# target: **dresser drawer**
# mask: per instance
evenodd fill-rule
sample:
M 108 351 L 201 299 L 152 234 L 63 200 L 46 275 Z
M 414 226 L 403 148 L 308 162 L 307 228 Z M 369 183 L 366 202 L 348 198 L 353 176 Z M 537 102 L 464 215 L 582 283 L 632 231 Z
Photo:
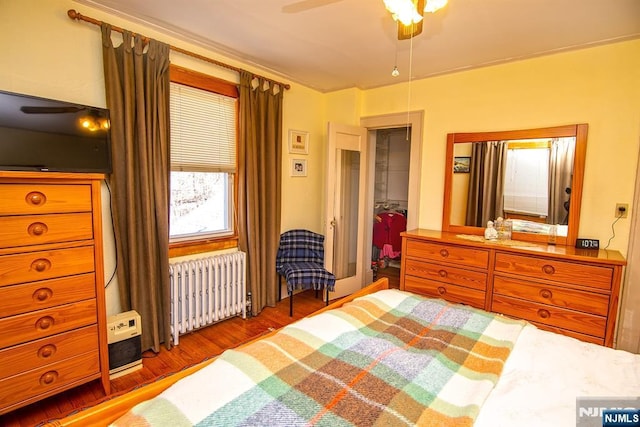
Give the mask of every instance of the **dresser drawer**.
M 22 283 L 90 272 L 94 271 L 94 252 L 93 245 L 73 248 L 23 253 L 0 256 L 0 286 Z
M 70 184 L 66 185 L 44 184 L 10 184 L 0 184 L 0 199 L 2 203 L 0 207 L 0 215 L 11 215 L 34 214 L 80 212 L 92 212 L 91 188 L 90 184 Z
M 96 313 L 97 307 L 95 299 L 73 303 L 0 319 L 0 348 L 8 347 L 14 345 L 68 331 L 96 323 L 97 319 Z
M 540 323 L 586 334 L 598 337 L 605 337 L 606 317 L 598 316 L 576 311 L 518 299 L 494 294 L 492 302 L 491 311 L 502 313 L 506 315 L 524 319 Z
M 0 406 L 10 408 L 14 406 L 21 406 L 28 400 L 38 400 L 45 396 L 70 387 L 90 376 L 98 376 L 100 368 L 99 363 L 99 352 L 96 347 L 87 352 L 79 355 L 41 368 L 28 371 L 21 374 L 0 380 Z
M 606 295 L 566 288 L 524 281 L 516 279 L 497 276 L 494 276 L 494 286 L 493 293 L 551 305 L 558 307 L 581 311 L 593 314 L 604 316 L 608 315 L 609 297 Z
M 74 356 L 80 351 L 90 351 L 98 348 L 98 331 L 96 325 L 91 326 L 71 331 L 34 341 L 0 350 L 0 379 L 15 375 L 61 361 Z
M 71 214 L 29 215 L 0 217 L 0 248 L 6 248 L 69 241 L 88 240 L 93 238 L 92 213 L 73 213 Z
M 611 290 L 611 283 L 613 275 L 613 269 L 609 267 L 574 263 L 572 262 L 502 253 L 496 253 L 495 271 L 510 273 L 537 279 L 550 280 L 561 283 L 583 286 L 607 290 Z
M 484 308 L 485 302 L 485 292 L 441 282 L 431 280 L 427 279 L 409 276 L 405 276 L 404 289 L 406 291 L 437 298 L 441 298 L 452 302 L 466 304 L 478 308 Z
M 406 256 L 411 257 L 444 262 L 459 264 L 486 269 L 488 265 L 489 252 L 486 250 L 462 247 L 451 245 L 413 240 L 407 240 Z
M 94 272 L 85 274 L 22 284 L 0 287 L 0 307 L 0 318 L 68 303 L 96 297 L 95 278 Z
M 409 259 L 405 261 L 405 274 L 466 287 L 476 289 L 484 292 L 486 289 L 487 274 L 483 272 L 468 270 L 441 264 L 435 264 Z

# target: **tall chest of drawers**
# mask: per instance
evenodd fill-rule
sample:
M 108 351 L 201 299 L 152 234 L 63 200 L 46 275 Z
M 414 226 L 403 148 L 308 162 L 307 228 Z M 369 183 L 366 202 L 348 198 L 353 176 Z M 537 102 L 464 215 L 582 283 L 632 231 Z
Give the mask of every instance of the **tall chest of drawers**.
M 106 393 L 110 393 L 106 331 L 100 190 L 100 174 L 37 173 L 25 172 L 0 172 L 0 406 L 1 414 L 92 380 L 100 380 Z
M 465 304 L 529 321 L 541 328 L 602 345 L 613 346 L 622 272 L 626 262 L 618 251 L 586 251 L 570 247 L 523 243 L 508 246 L 467 240 L 453 233 L 418 229 L 403 234 L 402 265 L 400 281 L 401 289 Z

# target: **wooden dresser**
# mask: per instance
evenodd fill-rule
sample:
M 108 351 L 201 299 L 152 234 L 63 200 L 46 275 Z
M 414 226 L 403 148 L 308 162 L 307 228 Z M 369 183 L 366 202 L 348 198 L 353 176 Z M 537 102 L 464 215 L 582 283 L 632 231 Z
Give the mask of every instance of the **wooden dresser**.
M 512 317 L 525 319 L 541 328 L 606 346 L 613 346 L 622 272 L 626 261 L 618 251 L 604 250 L 582 250 L 571 247 L 522 242 L 520 246 L 509 246 L 498 243 L 479 242 L 459 237 L 454 233 L 419 229 L 403 233 L 402 263 L 400 281 L 401 289 L 472 306 Z
M 100 379 L 106 394 L 110 393 L 105 310 L 100 185 L 101 174 L 38 173 L 24 172 L 0 172 L 0 414 L 4 413 L 89 381 Z

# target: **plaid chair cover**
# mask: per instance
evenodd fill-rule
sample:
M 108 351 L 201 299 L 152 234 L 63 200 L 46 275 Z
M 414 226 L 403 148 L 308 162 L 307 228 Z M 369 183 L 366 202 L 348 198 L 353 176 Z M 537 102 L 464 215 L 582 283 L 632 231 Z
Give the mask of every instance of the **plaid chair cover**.
M 290 294 L 296 289 L 334 290 L 335 282 L 335 276 L 324 268 L 324 236 L 307 230 L 295 229 L 283 233 L 280 238 L 280 242 L 276 260 L 276 270 L 280 275 L 284 276 L 287 283 L 287 289 Z

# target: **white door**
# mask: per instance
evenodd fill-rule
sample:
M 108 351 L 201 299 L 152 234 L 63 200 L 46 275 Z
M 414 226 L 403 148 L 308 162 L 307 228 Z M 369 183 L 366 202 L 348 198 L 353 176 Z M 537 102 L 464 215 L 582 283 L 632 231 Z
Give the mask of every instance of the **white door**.
M 333 123 L 328 123 L 327 192 L 325 264 L 326 268 L 336 275 L 336 291 L 330 294 L 331 299 L 339 298 L 353 293 L 362 288 L 364 283 L 365 255 L 365 225 L 370 223 L 365 221 L 366 167 L 367 131 L 363 128 Z

